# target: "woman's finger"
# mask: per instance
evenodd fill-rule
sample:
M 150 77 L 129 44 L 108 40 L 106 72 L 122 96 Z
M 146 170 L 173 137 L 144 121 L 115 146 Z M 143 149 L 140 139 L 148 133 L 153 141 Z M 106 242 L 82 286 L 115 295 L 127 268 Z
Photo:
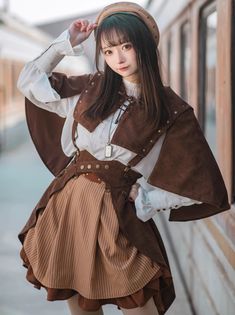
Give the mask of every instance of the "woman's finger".
M 84 30 L 85 32 L 88 25 L 89 25 L 89 21 L 87 20 L 81 20 L 81 25 L 82 25 L 81 29 L 82 33 Z
M 97 26 L 97 24 L 96 23 L 92 23 L 88 25 L 87 30 L 88 31 L 95 29 Z

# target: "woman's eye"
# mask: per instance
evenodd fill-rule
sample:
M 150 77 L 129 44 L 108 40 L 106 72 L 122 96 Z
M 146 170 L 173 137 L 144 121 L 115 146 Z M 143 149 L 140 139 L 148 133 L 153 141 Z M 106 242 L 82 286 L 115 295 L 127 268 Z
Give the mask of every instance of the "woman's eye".
M 111 55 L 112 51 L 111 50 L 107 50 L 103 52 L 105 53 L 103 54 L 107 55 Z
M 128 50 L 133 47 L 132 46 L 131 44 L 126 44 L 124 45 L 123 46 L 124 51 L 125 50 Z

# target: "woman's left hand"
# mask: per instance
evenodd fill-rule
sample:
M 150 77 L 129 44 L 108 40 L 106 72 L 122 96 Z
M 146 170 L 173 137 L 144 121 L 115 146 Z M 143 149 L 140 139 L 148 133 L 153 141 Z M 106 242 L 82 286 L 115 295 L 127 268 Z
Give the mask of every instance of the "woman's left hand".
M 90 23 L 88 20 L 84 19 L 77 19 L 70 24 L 69 29 L 70 38 L 70 42 L 72 46 L 73 47 L 80 44 L 89 37 L 91 33 L 97 26 L 97 24 L 95 23 Z
M 129 201 L 134 202 L 138 195 L 138 190 L 140 186 L 140 184 L 136 183 L 133 185 L 132 185 L 129 195 Z

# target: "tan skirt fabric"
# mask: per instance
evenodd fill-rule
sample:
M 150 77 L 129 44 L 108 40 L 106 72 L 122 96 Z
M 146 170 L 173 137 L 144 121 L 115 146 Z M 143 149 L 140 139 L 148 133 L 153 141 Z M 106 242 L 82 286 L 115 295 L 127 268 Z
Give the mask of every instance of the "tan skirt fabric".
M 119 229 L 117 216 L 112 204 L 111 193 L 105 189 L 105 182 L 97 183 L 89 180 L 82 175 L 77 178 L 71 179 L 59 193 L 53 195 L 44 211 L 40 213 L 36 226 L 29 230 L 24 242 L 24 249 L 36 278 L 43 286 L 51 288 L 70 288 L 78 292 L 85 297 L 91 299 L 100 299 L 127 296 L 144 287 L 159 270 L 159 266 L 153 264 L 149 258 L 139 253 L 137 249 L 130 244 Z

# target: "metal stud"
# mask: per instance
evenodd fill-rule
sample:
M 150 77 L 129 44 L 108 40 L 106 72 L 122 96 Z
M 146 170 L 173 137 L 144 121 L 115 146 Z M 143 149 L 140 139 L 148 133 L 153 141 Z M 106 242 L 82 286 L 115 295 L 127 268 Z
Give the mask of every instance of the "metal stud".
M 92 80 L 91 85 L 94 85 L 94 81 L 93 82 Z
M 89 169 L 91 169 L 91 164 L 88 164 L 87 167 Z
M 106 164 L 104 167 L 105 169 L 109 169 L 109 165 Z
M 101 168 L 100 167 L 99 163 L 98 165 L 97 163 L 95 167 L 97 168 L 95 169 L 97 169 Z
M 153 143 L 153 140 L 151 138 L 150 143 Z
M 168 119 L 166 123 L 169 124 L 170 122 Z
M 175 111 L 174 110 L 174 114 L 177 114 L 179 112 Z
M 161 133 L 161 129 L 160 130 L 159 128 L 158 133 Z
M 85 93 L 88 93 L 88 90 L 85 90 Z
M 82 165 L 81 164 L 80 169 L 84 169 L 84 167 L 86 166 Z
M 144 152 L 147 150 L 144 148 L 141 150 Z

